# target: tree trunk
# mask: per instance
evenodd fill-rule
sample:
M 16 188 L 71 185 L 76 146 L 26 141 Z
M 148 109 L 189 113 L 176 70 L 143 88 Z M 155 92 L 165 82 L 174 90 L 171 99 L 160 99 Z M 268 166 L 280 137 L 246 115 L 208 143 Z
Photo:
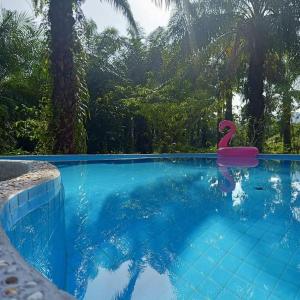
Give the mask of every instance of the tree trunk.
M 240 47 L 240 36 L 239 32 L 237 32 L 232 49 L 232 51 L 227 63 L 224 83 L 224 87 L 225 111 L 225 119 L 233 121 L 233 109 L 232 105 L 233 95 L 233 88 L 234 78 L 236 75 L 238 64 L 238 54 Z
M 225 84 L 224 99 L 225 97 L 225 119 L 233 121 L 232 103 L 233 94 L 232 90 L 232 86 L 229 80 L 227 80 Z
M 70 154 L 76 152 L 76 143 L 75 139 L 76 133 L 76 96 L 77 92 L 76 73 L 74 59 L 74 27 L 75 21 L 73 17 L 72 0 L 50 0 L 49 7 L 50 37 L 51 48 L 51 53 L 50 57 L 51 63 L 53 82 L 52 100 L 53 110 L 54 147 L 53 148 L 54 153 L 63 153 Z
M 219 123 L 223 120 L 222 115 L 222 99 L 218 99 L 217 108 L 217 122 L 216 126 L 217 132 L 217 136 L 216 147 L 218 147 L 218 144 L 221 137 L 221 133 L 219 131 Z
M 286 153 L 290 153 L 291 151 L 291 116 L 292 102 L 291 98 L 287 95 L 284 94 L 283 102 L 282 119 L 282 128 L 283 140 L 284 152 Z
M 263 150 L 264 138 L 264 120 L 265 102 L 265 98 L 263 94 L 264 88 L 264 81 L 265 77 L 264 70 L 264 65 L 266 53 L 264 43 L 263 35 L 259 31 L 259 27 L 252 33 L 252 39 L 250 42 L 250 60 L 248 73 L 247 92 L 249 101 L 248 106 L 249 125 L 248 132 L 248 137 L 251 144 L 255 146 L 261 151 Z

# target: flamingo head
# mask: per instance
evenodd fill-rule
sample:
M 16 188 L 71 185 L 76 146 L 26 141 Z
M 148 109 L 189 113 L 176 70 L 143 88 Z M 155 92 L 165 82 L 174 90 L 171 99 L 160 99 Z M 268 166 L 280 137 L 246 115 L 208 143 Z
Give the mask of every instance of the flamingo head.
M 219 132 L 223 132 L 225 129 L 225 128 L 229 128 L 234 134 L 236 131 L 236 127 L 234 122 L 228 120 L 224 120 L 220 122 L 219 125 Z

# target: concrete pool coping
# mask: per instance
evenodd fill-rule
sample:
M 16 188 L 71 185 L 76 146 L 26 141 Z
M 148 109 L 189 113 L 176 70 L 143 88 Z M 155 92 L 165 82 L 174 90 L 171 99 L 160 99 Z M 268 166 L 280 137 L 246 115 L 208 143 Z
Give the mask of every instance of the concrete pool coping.
M 0 177 L 6 181 L 0 181 L 0 208 L 2 213 L 4 209 L 8 210 L 7 215 L 14 215 L 13 212 L 21 205 L 30 201 L 32 197 L 43 194 L 52 193 L 60 188 L 61 180 L 59 170 L 49 162 L 104 161 L 133 160 L 189 158 L 203 158 L 214 159 L 218 157 L 214 153 L 202 154 L 204 153 L 188 154 L 181 153 L 179 154 L 140 154 L 92 155 L 69 155 L 21 156 L 0 156 Z M 72 296 L 60 290 L 37 271 L 28 265 L 13 246 L 11 244 L 2 226 L 0 226 L 0 298 L 4 300 L 9 299 L 24 299 L 28 300 L 57 299 L 74 299 Z M 257 158 L 269 160 L 283 160 L 300 161 L 300 155 L 266 154 L 262 154 Z M 4 171 L 9 169 L 9 174 Z
M 60 172 L 56 167 L 46 162 L 30 161 L 14 161 L 0 160 L 0 165 L 2 178 L 11 178 L 4 181 L 0 181 L 0 203 L 1 215 L 5 210 L 5 216 L 9 216 L 9 219 L 16 221 L 18 216 L 13 212 L 18 212 L 19 207 L 24 207 L 28 208 L 32 199 L 38 195 L 47 198 L 47 195 L 55 193 L 60 187 Z M 27 264 L 10 242 L 2 225 L 0 227 L 0 299 L 6 300 L 7 299 L 13 300 L 17 299 L 26 300 L 42 300 L 47 299 L 68 300 L 74 298 L 65 292 L 61 291 L 53 284 L 37 271 Z M 7 169 L 10 176 L 5 175 Z

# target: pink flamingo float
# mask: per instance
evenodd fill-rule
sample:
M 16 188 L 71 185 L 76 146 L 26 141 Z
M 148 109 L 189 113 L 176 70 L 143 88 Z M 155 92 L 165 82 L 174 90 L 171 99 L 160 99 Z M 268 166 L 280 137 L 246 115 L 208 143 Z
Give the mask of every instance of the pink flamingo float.
M 226 129 L 224 128 L 229 128 L 229 132 L 227 132 L 223 138 L 219 141 L 217 153 L 218 157 L 238 158 L 240 163 L 242 163 L 242 159 L 241 161 L 240 158 L 254 158 L 258 155 L 259 151 L 256 147 L 229 147 L 228 144 L 230 143 L 236 132 L 236 128 L 235 124 L 231 121 L 227 120 L 224 120 L 219 123 L 219 131 L 222 132 Z
M 219 131 L 222 132 L 227 128 L 229 128 L 229 132 L 222 138 L 218 145 L 218 149 L 217 154 L 218 155 L 217 162 L 218 167 L 221 174 L 224 182 L 220 184 L 220 189 L 224 192 L 230 192 L 234 190 L 236 185 L 233 177 L 229 169 L 231 167 L 235 167 L 252 168 L 258 166 L 258 161 L 256 157 L 260 151 L 255 147 L 228 147 L 229 142 L 230 143 L 236 132 L 236 126 L 232 121 L 224 120 L 219 123 Z

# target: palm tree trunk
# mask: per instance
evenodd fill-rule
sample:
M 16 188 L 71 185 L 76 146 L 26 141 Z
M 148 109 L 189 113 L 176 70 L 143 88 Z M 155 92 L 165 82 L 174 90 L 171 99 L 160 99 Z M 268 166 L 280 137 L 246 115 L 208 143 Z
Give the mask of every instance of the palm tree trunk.
M 265 77 L 264 72 L 264 66 L 266 53 L 264 45 L 263 35 L 259 33 L 259 28 L 253 32 L 253 38 L 250 42 L 250 60 L 248 74 L 248 80 L 247 84 L 248 90 L 248 100 L 249 98 L 248 109 L 249 122 L 248 137 L 251 144 L 255 146 L 261 151 L 263 150 L 264 138 L 264 120 L 265 102 L 265 98 L 263 94 L 264 88 L 264 81 Z
M 217 137 L 216 146 L 218 146 L 219 141 L 221 137 L 221 133 L 219 131 L 219 124 L 222 120 L 223 119 L 222 116 L 222 99 L 218 98 L 220 99 L 217 99 L 218 103 L 217 104 L 217 125 L 216 123 Z
M 233 121 L 232 103 L 233 94 L 232 87 L 230 80 L 226 80 L 225 87 L 224 86 L 225 90 L 224 94 L 225 98 L 225 119 Z
M 233 95 L 233 86 L 234 78 L 236 74 L 238 65 L 238 54 L 240 47 L 240 35 L 239 31 L 238 31 L 235 37 L 234 43 L 232 49 L 232 51 L 227 63 L 224 84 L 224 88 L 225 108 L 225 119 L 233 121 L 233 109 L 232 105 Z
M 292 102 L 291 98 L 287 95 L 284 95 L 283 103 L 282 120 L 282 130 L 283 138 L 284 152 L 286 153 L 290 153 L 291 151 L 291 116 Z
M 76 94 L 77 90 L 75 65 L 74 60 L 74 27 L 75 21 L 73 17 L 72 0 L 50 0 L 49 7 L 49 11 L 51 54 L 50 56 L 53 80 L 52 102 L 53 108 L 54 120 L 54 153 L 76 153 L 75 135 L 76 131 Z

